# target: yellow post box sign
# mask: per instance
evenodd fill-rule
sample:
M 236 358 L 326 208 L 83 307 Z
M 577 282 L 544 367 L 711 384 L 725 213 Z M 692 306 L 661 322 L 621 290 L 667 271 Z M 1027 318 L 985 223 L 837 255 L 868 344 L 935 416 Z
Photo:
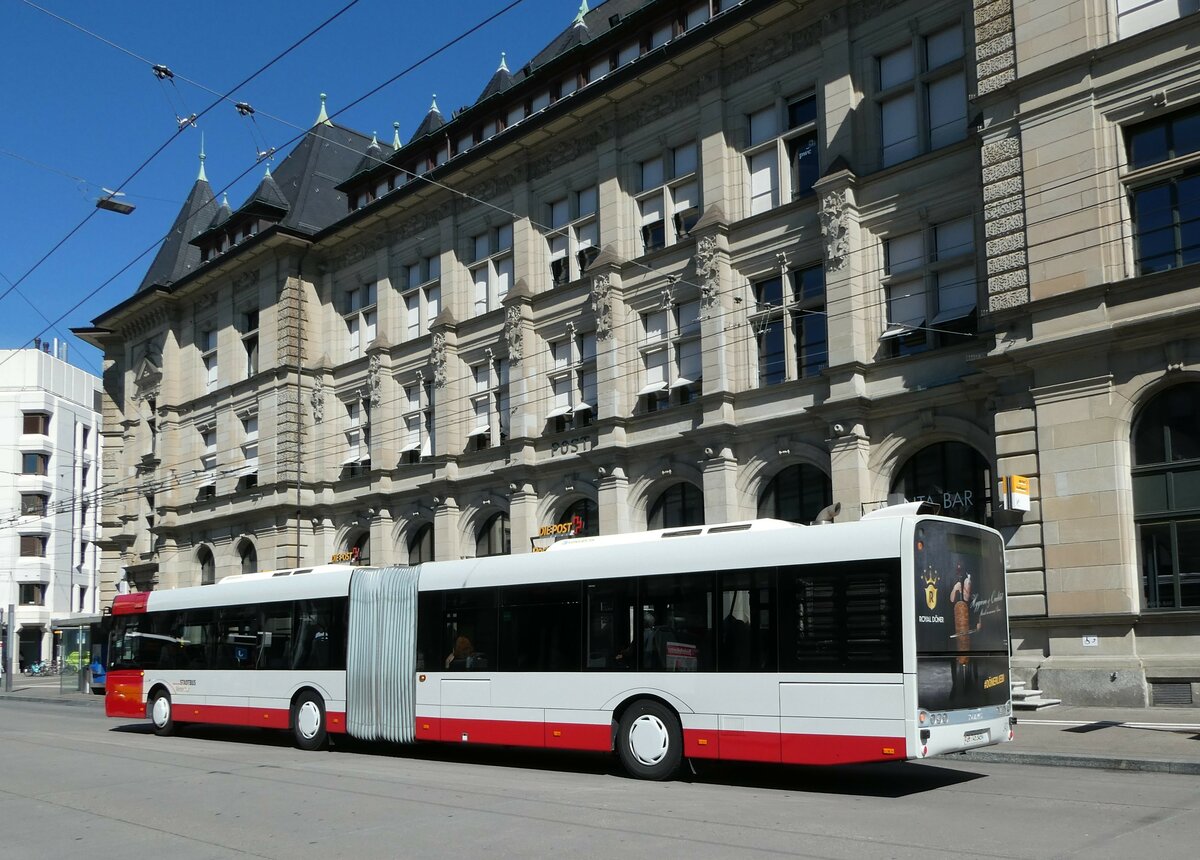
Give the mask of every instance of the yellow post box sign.
M 1000 477 L 998 497 L 1000 509 L 1014 511 L 1030 511 L 1030 480 L 1027 476 L 1012 475 Z

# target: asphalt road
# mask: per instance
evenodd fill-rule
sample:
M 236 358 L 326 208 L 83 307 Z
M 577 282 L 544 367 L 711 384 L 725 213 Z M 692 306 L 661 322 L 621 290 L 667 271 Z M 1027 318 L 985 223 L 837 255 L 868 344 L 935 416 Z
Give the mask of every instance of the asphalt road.
M 710 765 L 676 782 L 661 784 L 627 780 L 606 757 L 436 746 L 396 747 L 342 742 L 329 752 L 299 753 L 281 733 L 195 727 L 174 738 L 157 738 L 142 724 L 106 720 L 93 709 L 0 701 L 0 856 L 15 858 L 120 857 L 206 858 L 541 857 L 735 857 L 908 858 L 977 857 L 1194 858 L 1200 837 L 1200 778 L 949 761 L 829 770 Z

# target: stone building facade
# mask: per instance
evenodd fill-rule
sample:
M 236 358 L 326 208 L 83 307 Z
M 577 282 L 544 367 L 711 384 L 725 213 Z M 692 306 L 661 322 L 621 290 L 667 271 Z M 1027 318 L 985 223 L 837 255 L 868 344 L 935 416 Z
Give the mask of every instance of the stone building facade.
M 1187 514 L 1185 396 L 1197 359 L 1185 183 L 1194 153 L 1176 150 L 1137 170 L 1128 161 L 1129 134 L 1186 112 L 1200 80 L 1188 51 L 1200 18 L 1171 16 L 1165 2 L 975 2 L 610 1 L 580 14 L 543 52 L 513 74 L 504 61 L 473 104 L 446 118 L 434 106 L 407 143 L 381 144 L 319 117 L 312 130 L 235 212 L 216 205 L 203 174 L 139 291 L 79 332 L 105 350 L 105 481 L 128 489 L 104 509 L 106 573 L 139 589 L 196 584 L 242 570 L 312 564 L 346 553 L 378 563 L 531 551 L 543 530 L 566 521 L 596 534 L 768 516 L 807 522 L 834 499 L 850 519 L 899 497 L 935 499 L 948 513 L 996 525 L 1007 539 L 1015 670 L 1074 701 L 1140 704 L 1153 694 L 1182 696 L 1200 672 Z M 1130 208 L 1165 183 L 1176 249 L 1168 262 L 1161 225 L 1150 241 Z M 1012 474 L 1031 479 L 1029 511 L 1003 511 L 996 481 Z M 1150 414 L 1168 451 L 1153 463 L 1132 453 Z M 1163 556 L 1151 592 L 1144 587 L 1147 551 Z

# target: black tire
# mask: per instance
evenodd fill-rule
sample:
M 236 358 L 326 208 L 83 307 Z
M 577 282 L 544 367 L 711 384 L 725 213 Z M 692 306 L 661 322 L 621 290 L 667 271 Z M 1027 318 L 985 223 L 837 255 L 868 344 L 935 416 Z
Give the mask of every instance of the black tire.
M 671 709 L 659 702 L 642 699 L 631 704 L 621 718 L 617 735 L 617 752 L 623 767 L 633 777 L 649 780 L 666 780 L 675 774 L 682 762 L 683 738 L 679 719 Z
M 174 733 L 176 727 L 173 715 L 173 704 L 169 693 L 165 689 L 157 688 L 150 698 L 147 707 L 147 714 L 151 721 L 155 735 L 168 736 Z
M 299 695 L 293 704 L 291 716 L 291 725 L 295 745 L 300 749 L 311 751 L 323 748 L 327 738 L 326 717 L 325 707 L 322 698 L 312 690 L 306 690 Z

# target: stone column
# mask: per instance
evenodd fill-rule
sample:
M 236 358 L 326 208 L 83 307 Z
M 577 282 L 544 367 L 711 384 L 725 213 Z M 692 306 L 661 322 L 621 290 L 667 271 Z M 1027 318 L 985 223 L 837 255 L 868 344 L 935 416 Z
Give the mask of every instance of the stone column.
M 517 489 L 511 492 L 509 511 L 512 554 L 527 553 L 531 551 L 530 537 L 536 535 L 538 527 L 537 514 L 537 495 L 532 483 L 522 481 L 517 483 Z
M 703 464 L 703 483 L 705 514 L 705 522 L 709 525 L 740 520 L 747 518 L 739 503 L 739 496 L 736 484 L 738 476 L 738 465 L 732 449 L 728 446 L 722 446 L 718 449 L 706 449 L 706 458 Z M 707 450 L 713 450 L 713 456 L 707 456 Z
M 622 468 L 601 466 L 605 471 L 600 480 L 598 490 L 599 506 L 600 533 L 604 535 L 628 533 L 630 529 L 630 523 L 628 495 L 628 480 Z
M 438 560 L 452 560 L 461 558 L 463 554 L 460 542 L 460 510 L 454 497 L 446 496 L 439 503 L 435 502 L 434 525 L 435 553 Z

